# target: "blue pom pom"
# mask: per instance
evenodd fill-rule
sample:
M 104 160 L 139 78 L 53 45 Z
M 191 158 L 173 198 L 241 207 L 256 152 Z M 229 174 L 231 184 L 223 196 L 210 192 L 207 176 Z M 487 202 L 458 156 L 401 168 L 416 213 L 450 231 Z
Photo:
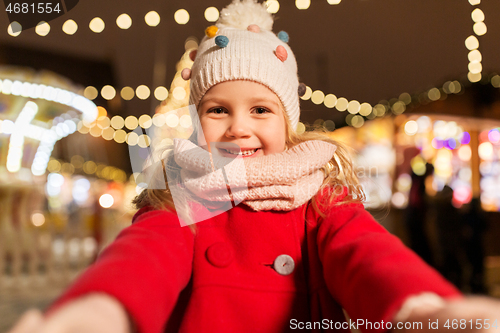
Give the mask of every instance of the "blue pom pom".
M 229 40 L 226 36 L 222 35 L 215 37 L 215 44 L 220 47 L 223 48 L 227 46 L 229 42 Z
M 280 31 L 277 36 L 278 36 L 279 39 L 284 42 L 287 43 L 289 42 L 289 37 L 288 33 L 284 31 Z

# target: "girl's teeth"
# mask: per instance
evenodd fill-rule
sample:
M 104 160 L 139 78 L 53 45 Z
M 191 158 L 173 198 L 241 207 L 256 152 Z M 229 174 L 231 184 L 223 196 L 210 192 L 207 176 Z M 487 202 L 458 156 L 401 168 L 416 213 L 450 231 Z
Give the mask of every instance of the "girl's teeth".
M 241 154 L 242 155 L 251 155 L 257 151 L 257 149 L 253 149 L 253 150 L 242 151 Z M 229 153 L 236 155 L 240 155 L 240 151 L 235 151 L 225 150 Z

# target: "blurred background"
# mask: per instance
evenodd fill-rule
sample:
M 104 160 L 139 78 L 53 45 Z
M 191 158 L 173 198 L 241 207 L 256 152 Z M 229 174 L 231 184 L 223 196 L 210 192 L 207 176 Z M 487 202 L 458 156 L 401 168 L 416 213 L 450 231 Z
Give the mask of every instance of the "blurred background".
M 301 102 L 302 113 L 298 131 L 305 131 L 322 125 L 332 137 L 349 146 L 368 197 L 366 205 L 376 219 L 466 293 L 500 295 L 500 161 L 500 53 L 500 20 L 492 19 L 500 14 L 500 2 L 492 0 L 280 0 L 267 0 L 268 11 L 275 14 L 274 32 L 286 31 L 298 61 L 300 80 L 308 86 Z M 0 18 L 0 332 L 5 332 L 28 306 L 45 307 L 130 222 L 135 212 L 130 202 L 142 189 L 128 157 L 136 149 L 168 144 L 171 137 L 189 137 L 192 123 L 187 110 L 189 87 L 179 73 L 193 64 L 189 55 L 229 1 L 87 0 L 83 2 L 63 0 L 59 17 L 36 22 L 30 29 L 22 19 L 11 23 L 6 12 Z

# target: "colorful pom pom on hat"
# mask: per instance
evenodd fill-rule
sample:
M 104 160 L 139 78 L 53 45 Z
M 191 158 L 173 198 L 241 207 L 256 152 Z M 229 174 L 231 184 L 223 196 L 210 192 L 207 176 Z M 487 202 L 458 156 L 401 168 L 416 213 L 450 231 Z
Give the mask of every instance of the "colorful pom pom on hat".
M 200 43 L 196 54 L 190 75 L 190 104 L 197 106 L 206 92 L 213 86 L 222 82 L 234 80 L 251 80 L 265 85 L 277 95 L 281 101 L 293 128 L 297 128 L 300 114 L 299 103 L 299 85 L 296 59 L 288 43 L 289 37 L 287 33 L 281 30 L 277 35 L 272 32 L 273 18 L 264 4 L 260 4 L 255 0 L 233 0 L 233 2 L 221 11 L 219 19 L 214 26 L 208 27 L 205 31 L 206 35 Z M 184 76 L 188 78 L 187 71 Z

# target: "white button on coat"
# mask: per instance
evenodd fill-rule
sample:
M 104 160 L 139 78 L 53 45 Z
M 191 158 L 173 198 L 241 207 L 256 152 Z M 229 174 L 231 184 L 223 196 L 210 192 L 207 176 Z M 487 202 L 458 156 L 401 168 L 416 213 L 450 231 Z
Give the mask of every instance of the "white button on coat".
M 277 273 L 281 274 L 282 275 L 288 275 L 292 273 L 295 267 L 294 259 L 290 256 L 285 254 L 282 254 L 277 257 L 274 262 L 273 266 Z

